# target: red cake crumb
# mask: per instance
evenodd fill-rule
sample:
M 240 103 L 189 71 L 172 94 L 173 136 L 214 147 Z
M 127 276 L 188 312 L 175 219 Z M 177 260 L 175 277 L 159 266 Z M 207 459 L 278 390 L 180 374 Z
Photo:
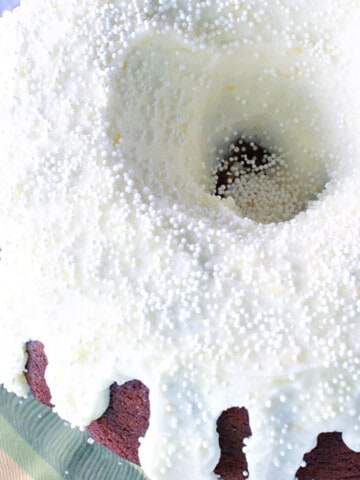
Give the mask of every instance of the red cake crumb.
M 300 468 L 296 473 L 298 480 L 360 480 L 360 454 L 349 449 L 344 443 L 342 439 L 342 434 L 338 432 L 332 432 L 330 433 L 321 433 L 318 437 L 317 444 L 315 448 L 304 456 L 304 460 L 307 464 L 305 468 Z
M 51 394 L 46 382 L 44 375 L 48 362 L 44 349 L 44 345 L 39 341 L 29 341 L 26 345 L 28 359 L 25 368 L 25 377 L 32 393 L 37 400 L 43 404 L 50 407 L 54 406 L 51 402 Z
M 138 449 L 140 444 L 138 439 L 145 435 L 149 422 L 150 410 L 148 390 L 144 384 L 137 380 L 133 380 L 121 385 L 115 383 L 110 386 L 110 399 L 108 408 L 100 418 L 91 422 L 87 429 L 92 438 L 112 451 L 119 456 L 125 458 L 133 463 L 140 464 L 138 453 Z
M 148 427 L 150 414 L 149 393 L 147 387 L 138 380 L 133 380 L 121 385 L 114 383 L 110 388 L 110 399 L 108 408 L 100 418 L 92 422 L 87 429 L 92 438 L 126 460 L 139 464 L 138 450 L 140 437 L 144 436 Z M 360 454 L 349 449 L 343 442 L 341 433 L 337 432 L 319 434 L 316 448 L 303 456 L 307 466 L 299 468 L 296 474 L 298 480 L 360 480 Z M 221 453 L 219 461 L 214 471 L 224 480 L 247 480 L 247 464 L 245 455 L 242 451 L 245 439 L 251 435 L 248 412 L 245 408 L 233 407 L 224 411 L 220 416 L 217 422 L 217 428 Z M 51 394 L 44 377 L 47 361 L 43 343 L 36 341 L 30 341 L 26 344 L 28 356 L 25 375 L 34 397 L 40 402 L 51 407 Z
M 242 473 L 247 471 L 247 463 L 245 455 L 242 450 L 244 445 L 244 439 L 251 435 L 251 430 L 249 424 L 249 417 L 246 408 L 233 407 L 223 411 L 217 422 L 217 431 L 219 435 L 219 444 L 221 452 L 220 460 L 214 471 L 216 473 L 227 480 L 241 480 L 246 478 Z

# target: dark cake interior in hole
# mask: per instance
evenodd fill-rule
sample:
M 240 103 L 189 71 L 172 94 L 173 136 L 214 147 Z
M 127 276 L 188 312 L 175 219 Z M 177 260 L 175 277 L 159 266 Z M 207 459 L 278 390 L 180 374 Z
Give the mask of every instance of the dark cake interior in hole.
M 250 134 L 242 133 L 237 130 L 226 133 L 224 140 L 219 142 L 212 150 L 212 165 L 209 172 L 209 193 L 223 199 L 233 199 L 232 207 L 239 216 L 248 218 L 259 224 L 279 223 L 291 220 L 301 212 L 306 211 L 310 204 L 316 202 L 323 191 L 328 181 L 328 176 L 325 166 L 321 164 L 321 159 L 316 157 L 311 159 L 311 168 L 305 171 L 301 161 L 297 158 L 296 151 L 285 145 L 286 141 L 277 135 L 271 136 L 267 131 Z
M 231 191 L 231 187 L 242 177 L 246 175 L 265 175 L 271 173 L 276 167 L 276 156 L 261 145 L 257 140 L 239 136 L 231 140 L 227 146 L 218 149 L 216 157 L 216 163 L 214 171 L 214 176 L 216 181 L 215 190 L 215 194 L 221 197 L 226 197 Z

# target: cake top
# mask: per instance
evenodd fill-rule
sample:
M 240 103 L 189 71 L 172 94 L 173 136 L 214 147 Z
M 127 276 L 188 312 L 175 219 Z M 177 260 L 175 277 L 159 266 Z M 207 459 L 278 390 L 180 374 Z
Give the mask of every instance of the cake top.
M 235 405 L 248 407 L 252 432 L 246 447 L 250 479 L 290 480 L 319 432 L 339 430 L 350 447 L 359 449 L 359 248 L 360 207 L 358 188 L 360 178 L 359 161 L 359 5 L 353 1 L 302 2 L 224 1 L 66 1 L 24 1 L 20 7 L 0 20 L 0 140 L 1 153 L 0 196 L 1 298 L 0 379 L 8 389 L 24 395 L 25 342 L 31 337 L 43 341 L 49 362 L 46 377 L 58 415 L 82 427 L 106 409 L 108 385 L 137 377 L 150 388 L 151 424 L 141 445 L 140 459 L 145 471 L 153 480 L 210 479 L 219 454 L 215 424 L 220 411 Z M 254 151 L 264 152 L 258 160 Z

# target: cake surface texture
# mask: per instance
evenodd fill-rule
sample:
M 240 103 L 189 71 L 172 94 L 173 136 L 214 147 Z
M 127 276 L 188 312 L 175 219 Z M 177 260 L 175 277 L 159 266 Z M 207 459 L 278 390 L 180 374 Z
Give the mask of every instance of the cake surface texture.
M 306 454 L 314 447 L 319 433 L 342 432 L 344 442 L 351 450 L 360 451 L 360 195 L 360 2 L 356 0 L 219 0 L 108 0 L 26 1 L 0 19 L 0 281 L 0 384 L 21 396 L 30 391 L 25 375 L 28 341 L 37 340 L 44 344 L 48 363 L 45 371 L 47 403 L 73 426 L 86 427 L 109 407 L 109 386 L 137 380 L 144 384 L 151 414 L 145 435 L 140 439 L 139 462 L 151 480 L 208 480 L 218 478 L 214 471 L 219 460 L 217 421 L 223 411 L 238 407 L 247 408 L 251 433 L 244 446 L 249 480 L 293 480 Z

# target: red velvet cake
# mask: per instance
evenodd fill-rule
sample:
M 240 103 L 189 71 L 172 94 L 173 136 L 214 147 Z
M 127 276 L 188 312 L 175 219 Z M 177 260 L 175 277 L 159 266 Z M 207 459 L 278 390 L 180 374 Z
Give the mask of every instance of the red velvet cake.
M 90 436 L 123 458 L 139 464 L 150 480 L 201 480 L 230 479 L 275 480 L 360 480 L 360 281 L 360 49 L 360 5 L 358 0 L 71 0 L 22 0 L 20 6 L 0 18 L 0 382 L 7 390 L 26 397 L 30 390 L 72 427 L 87 428 Z
M 110 390 L 110 399 L 108 408 L 101 417 L 90 424 L 87 429 L 92 438 L 121 457 L 136 464 L 140 464 L 138 454 L 139 438 L 145 436 L 151 409 L 149 403 L 147 388 L 140 381 L 134 380 L 121 385 L 113 384 Z M 319 434 L 316 448 L 304 455 L 304 466 L 300 466 L 296 474 L 298 480 L 360 480 L 360 454 L 350 450 L 343 442 L 339 432 Z M 243 450 L 244 440 L 252 435 L 246 408 L 234 407 L 228 409 L 221 414 L 217 422 L 217 429 L 221 454 L 220 459 L 214 471 L 224 480 L 247 480 L 247 463 Z M 36 399 L 47 406 L 51 406 L 49 392 L 44 376 L 47 363 L 44 347 L 40 341 L 31 341 L 27 343 L 28 361 L 26 367 L 26 377 L 32 392 Z

